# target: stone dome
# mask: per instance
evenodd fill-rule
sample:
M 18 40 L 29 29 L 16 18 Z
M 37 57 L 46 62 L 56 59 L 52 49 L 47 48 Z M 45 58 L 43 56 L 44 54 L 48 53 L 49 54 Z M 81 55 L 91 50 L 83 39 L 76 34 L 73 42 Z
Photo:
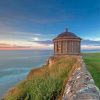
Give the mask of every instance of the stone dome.
M 74 38 L 78 38 L 74 33 L 68 32 L 64 32 L 60 34 L 59 33 L 58 37 L 65 37 L 70 38 L 70 37 Z
M 68 32 L 68 30 L 65 30 L 67 31 L 60 34 L 55 38 L 54 39 L 54 40 L 59 39 L 65 38 L 72 39 L 80 39 L 80 40 L 82 39 L 73 33 L 72 32 Z

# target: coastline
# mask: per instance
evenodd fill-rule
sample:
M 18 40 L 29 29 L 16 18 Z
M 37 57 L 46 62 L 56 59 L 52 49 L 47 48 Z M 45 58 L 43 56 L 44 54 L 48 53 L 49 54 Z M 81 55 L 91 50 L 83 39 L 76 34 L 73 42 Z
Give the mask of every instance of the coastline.
M 66 79 L 66 76 L 70 70 L 70 69 L 73 65 L 75 61 L 76 63 L 76 58 L 74 57 L 63 57 L 59 58 L 59 57 L 54 58 L 56 57 L 52 58 L 53 57 L 49 58 L 48 62 L 45 62 L 47 63 L 43 66 L 37 69 L 35 69 L 31 70 L 29 74 L 27 75 L 29 75 L 26 80 L 21 83 L 18 85 L 16 86 L 18 87 L 13 88 L 10 90 L 8 92 L 4 97 L 7 98 L 14 98 L 12 97 L 17 94 L 15 93 L 19 94 L 21 95 L 18 95 L 16 96 L 19 96 L 19 98 L 21 98 L 20 96 L 23 95 L 23 93 L 27 93 L 25 91 L 28 91 L 24 89 L 28 86 L 32 86 L 31 85 L 27 85 L 29 84 L 30 84 L 30 82 L 35 85 L 35 82 L 34 84 L 33 80 L 37 82 L 36 85 L 37 84 L 41 84 L 41 86 L 44 84 L 45 84 L 48 88 L 49 89 L 51 87 L 51 91 L 53 91 L 50 93 L 53 93 L 54 89 L 56 93 L 56 89 L 58 89 L 57 95 L 59 94 L 61 89 L 63 85 L 64 80 Z M 41 78 L 45 81 L 41 81 L 41 82 L 45 82 L 47 83 L 43 83 L 43 84 L 38 82 L 40 80 L 41 80 Z M 27 84 L 26 86 L 22 88 L 19 89 L 21 90 L 18 89 L 20 85 L 21 87 L 25 85 L 26 84 Z M 36 86 L 35 88 L 33 85 L 33 88 L 39 89 L 37 86 L 37 85 Z M 54 92 L 53 97 L 54 99 L 56 96 Z M 52 86 L 51 82 L 52 83 L 53 81 L 54 86 Z M 30 95 L 31 95 L 29 91 L 28 93 L 29 93 L 28 97 Z M 66 61 L 69 62 L 71 62 L 66 64 Z M 64 70 L 67 68 L 68 66 L 68 70 Z M 49 84 L 51 85 L 50 87 L 47 85 Z M 59 62 L 61 62 L 61 63 L 59 66 Z M 36 91 L 33 89 L 32 89 L 32 91 Z M 20 93 L 20 91 L 22 91 L 24 92 L 21 92 L 21 94 Z M 28 96 L 26 95 L 25 99 Z M 50 95 L 52 94 L 50 94 L 48 95 L 51 97 Z M 39 97 L 38 93 L 37 96 Z M 63 67 L 60 67 L 62 66 L 63 64 Z M 61 78 L 60 80 L 58 79 Z M 45 90 L 44 93 L 46 92 Z M 41 93 L 43 93 L 42 91 Z M 6 100 L 5 98 L 4 100 Z M 64 60 L 65 59 L 67 60 Z M 56 87 L 57 86 L 59 87 Z
M 45 65 L 43 66 L 47 65 L 48 61 L 46 60 L 47 61 L 43 64 L 41 65 Z
M 0 97 L 4 94 L 5 94 L 6 91 L 10 89 L 9 88 L 13 87 L 14 86 L 24 79 L 32 68 L 37 68 L 41 67 L 46 60 L 51 54 L 52 56 L 52 52 L 47 50 L 45 54 L 45 51 L 34 51 L 33 53 L 32 49 L 30 52 L 30 50 L 26 50 L 24 51 L 4 51 L 0 52 L 0 70 L 1 68 L 0 73 L 0 95 L 1 93 Z

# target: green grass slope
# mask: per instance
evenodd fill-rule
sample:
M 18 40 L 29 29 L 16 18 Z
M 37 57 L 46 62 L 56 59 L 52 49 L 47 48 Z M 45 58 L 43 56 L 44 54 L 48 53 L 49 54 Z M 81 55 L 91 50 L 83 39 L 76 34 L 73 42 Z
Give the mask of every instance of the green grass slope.
M 90 72 L 95 82 L 95 83 L 100 90 L 100 53 L 84 53 L 83 56 L 85 62 L 87 66 L 88 71 Z
M 57 99 L 57 97 L 61 92 L 64 86 L 64 82 L 66 79 L 68 75 L 71 70 L 73 65 L 76 63 L 77 59 L 74 57 L 60 57 L 62 58 L 56 57 L 58 58 L 54 58 L 54 63 L 50 66 L 46 65 L 40 68 L 31 70 L 26 80 L 25 80 L 19 84 L 15 87 L 10 90 L 9 91 L 6 95 L 5 95 L 3 100 L 55 100 L 56 97 Z

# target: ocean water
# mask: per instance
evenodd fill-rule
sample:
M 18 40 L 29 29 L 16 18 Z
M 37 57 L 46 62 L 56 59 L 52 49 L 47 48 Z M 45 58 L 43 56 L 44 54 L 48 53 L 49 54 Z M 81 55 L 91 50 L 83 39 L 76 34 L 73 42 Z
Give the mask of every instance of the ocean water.
M 34 68 L 41 67 L 41 65 L 43 65 L 52 54 L 53 56 L 53 51 L 51 50 L 25 50 L 25 51 L 23 50 L 21 51 L 0 51 L 0 96 L 1 96 L 8 90 L 9 90 L 10 87 L 12 87 L 25 78 L 31 69 Z

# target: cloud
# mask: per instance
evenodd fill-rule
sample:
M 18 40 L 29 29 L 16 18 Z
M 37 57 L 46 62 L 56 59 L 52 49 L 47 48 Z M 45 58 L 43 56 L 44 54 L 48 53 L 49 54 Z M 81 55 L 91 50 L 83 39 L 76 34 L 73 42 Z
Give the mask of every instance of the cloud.
M 17 41 L 8 40 L 10 41 L 5 40 L 7 41 L 1 41 L 0 44 L 0 50 L 4 50 L 2 49 L 7 50 L 11 50 L 9 49 L 14 50 L 18 49 L 16 50 L 26 49 L 24 50 L 29 49 L 52 49 L 53 45 L 52 44 L 48 44 L 35 42 L 21 41 L 15 40 Z
M 0 50 L 21 50 L 32 49 L 32 47 L 30 46 L 18 46 L 14 44 L 12 45 L 13 44 L 0 43 Z
M 50 40 L 42 40 L 39 38 L 35 36 L 36 37 L 31 38 L 31 40 L 14 40 L 16 39 L 12 40 L 13 39 L 9 40 L 0 40 L 0 49 L 5 49 L 3 48 L 7 49 L 9 48 L 12 49 L 10 48 L 15 49 L 13 48 L 18 49 L 53 49 L 53 42 Z M 82 40 L 81 47 L 82 50 L 100 50 L 100 41 L 86 40 Z M 41 35 L 35 34 L 39 36 Z
M 83 40 L 82 43 L 82 45 L 86 44 L 87 45 L 100 45 L 100 40 Z
M 47 45 L 51 45 L 52 43 L 52 41 L 50 40 L 47 40 L 43 41 L 34 41 L 37 43 Z
M 59 2 L 53 2 L 56 4 L 52 5 L 47 2 L 51 2 L 49 1 L 44 1 L 40 3 L 38 0 L 35 0 L 35 3 L 34 0 L 26 3 L 24 0 L 24 2 L 22 1 L 19 2 L 18 0 L 16 2 L 12 0 L 12 2 L 8 2 L 4 0 L 6 2 L 2 3 L 1 1 L 0 6 L 1 6 L 0 13 L 0 21 L 3 21 L 5 24 L 5 22 L 9 22 L 13 24 L 24 22 L 29 22 L 37 24 L 43 24 L 52 23 L 64 21 L 68 20 L 73 19 L 73 15 L 69 13 L 66 12 L 66 10 L 62 9 L 57 5 L 57 7 L 54 6 Z M 18 3 L 19 5 L 16 4 Z M 45 3 L 45 7 L 44 5 Z
M 100 50 L 100 41 L 86 40 L 82 40 L 81 47 L 82 50 Z M 50 40 L 46 40 L 44 41 L 35 41 L 35 42 L 40 44 L 49 45 L 50 47 L 50 44 L 53 49 L 53 42 Z
M 33 37 L 32 40 L 35 41 L 39 41 L 39 38 L 37 37 Z
M 4 23 L 8 25 L 11 25 L 13 27 L 14 26 L 18 28 L 20 28 L 20 24 L 21 25 L 25 26 L 27 23 L 35 25 L 45 25 L 57 23 L 59 22 L 59 23 L 63 21 L 63 22 L 66 21 L 73 20 L 74 17 L 71 15 L 72 16 L 68 15 L 64 15 L 60 13 L 60 16 L 59 13 L 57 17 L 57 15 L 49 17 L 50 16 L 44 17 L 46 16 L 42 17 L 44 15 L 36 15 L 38 16 L 34 15 L 27 15 L 29 14 L 23 15 L 25 14 L 21 15 L 23 14 L 17 15 L 12 12 L 13 13 L 9 16 L 10 15 L 6 15 L 0 16 L 0 22 Z
M 81 47 L 82 50 L 100 50 L 100 41 L 86 40 L 82 40 Z M 34 41 L 37 43 L 47 45 L 52 45 L 53 48 L 53 42 L 50 40 L 46 40 L 44 41 Z
M 2 43 L 0 44 L 0 48 L 6 47 L 10 47 L 12 45 L 8 44 Z
M 100 46 L 88 45 L 82 45 L 81 48 L 83 50 L 100 50 Z
M 81 44 L 81 49 L 84 50 L 100 50 L 100 41 L 90 40 L 83 40 Z
M 0 24 L 2 27 L 0 27 L 0 50 L 7 49 L 7 50 L 10 49 L 50 49 L 52 48 L 52 44 L 51 41 L 45 39 L 48 39 L 46 35 L 38 33 L 32 32 L 26 32 L 18 31 L 14 28 L 10 26 L 3 25 L 3 26 Z M 49 36 L 50 37 L 48 38 L 53 37 L 51 33 Z
M 14 27 L 3 25 L 0 24 L 1 28 L 0 26 L 0 41 L 3 40 L 10 40 L 8 39 L 17 40 L 29 40 L 30 42 L 31 38 L 33 41 L 35 39 L 36 41 L 36 37 L 38 39 L 39 38 L 43 38 L 44 36 L 44 35 L 39 33 L 33 32 L 29 32 L 19 31 Z

